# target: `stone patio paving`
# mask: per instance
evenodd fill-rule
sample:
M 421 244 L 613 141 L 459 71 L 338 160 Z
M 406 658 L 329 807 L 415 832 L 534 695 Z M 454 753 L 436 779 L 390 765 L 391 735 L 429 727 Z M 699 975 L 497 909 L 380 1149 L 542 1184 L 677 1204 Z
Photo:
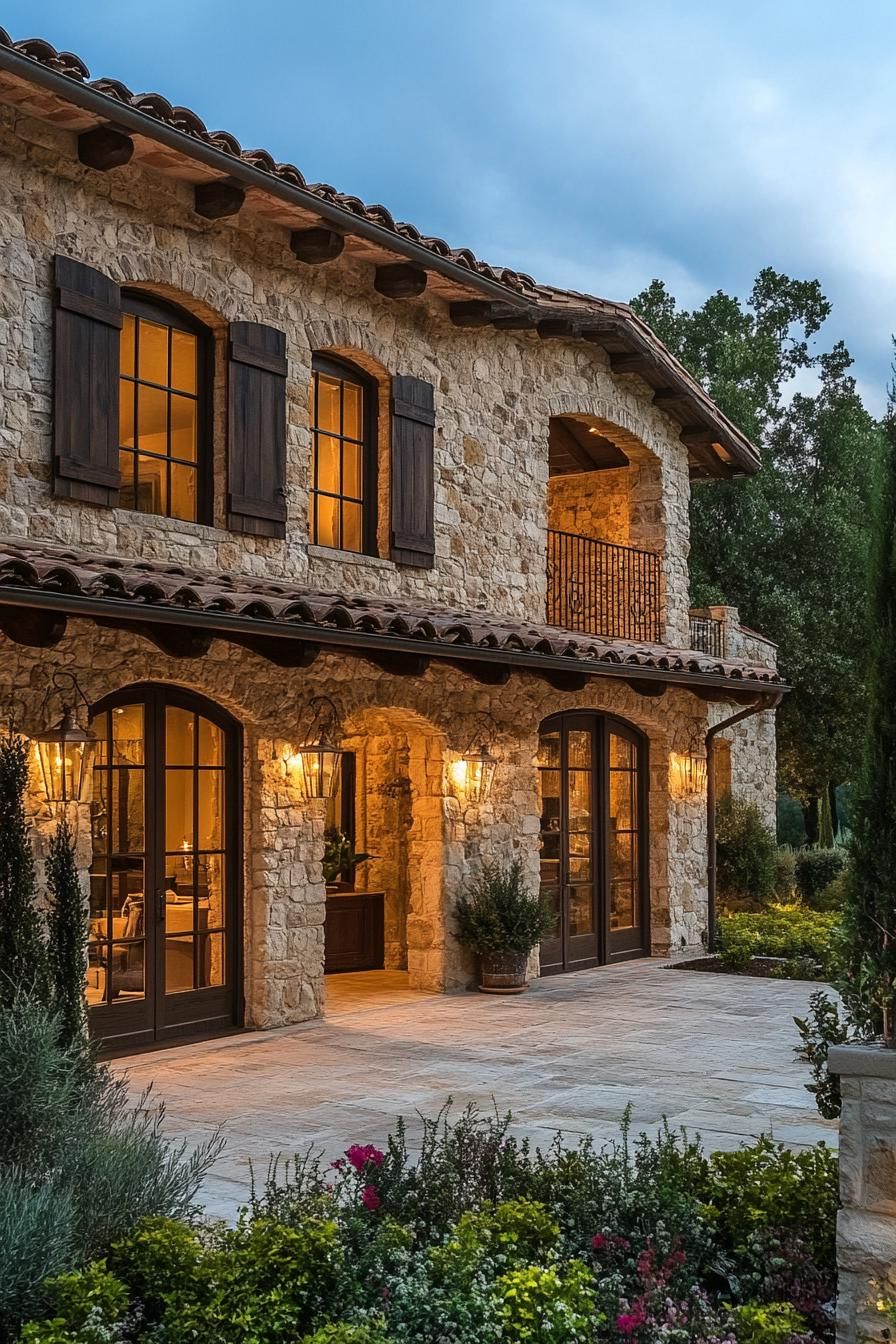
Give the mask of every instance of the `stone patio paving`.
M 167 1105 L 167 1132 L 197 1141 L 219 1125 L 228 1143 L 204 1190 L 209 1213 L 231 1217 L 248 1192 L 251 1165 L 263 1177 L 271 1151 L 289 1153 L 313 1144 L 334 1158 L 351 1142 L 382 1142 L 399 1112 L 411 1118 L 411 1136 L 420 1127 L 414 1112 L 432 1115 L 452 1096 L 458 1109 L 469 1101 L 514 1112 L 514 1132 L 545 1146 L 559 1128 L 574 1142 L 582 1134 L 612 1137 L 626 1104 L 632 1103 L 634 1126 L 652 1131 L 662 1119 L 701 1134 L 708 1148 L 730 1148 L 764 1131 L 796 1147 L 823 1140 L 836 1145 L 837 1124 L 820 1120 L 804 1083 L 808 1076 L 791 1052 L 797 1038 L 791 1017 L 803 1012 L 814 985 L 670 970 L 661 962 L 649 960 L 539 981 L 527 995 L 506 998 L 471 994 L 436 996 L 409 992 L 400 973 L 332 977 L 328 983 L 328 1016 L 324 1020 L 138 1056 L 113 1066 L 128 1073 L 136 1094 L 151 1081 Z

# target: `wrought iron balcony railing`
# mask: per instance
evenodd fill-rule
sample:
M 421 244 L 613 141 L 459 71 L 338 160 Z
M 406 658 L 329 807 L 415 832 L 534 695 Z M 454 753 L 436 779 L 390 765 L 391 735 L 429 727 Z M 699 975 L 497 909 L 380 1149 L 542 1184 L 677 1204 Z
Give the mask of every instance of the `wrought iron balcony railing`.
M 555 530 L 548 530 L 548 582 L 547 623 L 583 632 L 636 642 L 661 643 L 661 566 L 658 554 Z
M 713 657 L 725 658 L 725 632 L 723 622 L 709 617 L 699 617 L 691 616 L 689 624 L 690 634 L 690 648 L 695 651 L 701 652 Z

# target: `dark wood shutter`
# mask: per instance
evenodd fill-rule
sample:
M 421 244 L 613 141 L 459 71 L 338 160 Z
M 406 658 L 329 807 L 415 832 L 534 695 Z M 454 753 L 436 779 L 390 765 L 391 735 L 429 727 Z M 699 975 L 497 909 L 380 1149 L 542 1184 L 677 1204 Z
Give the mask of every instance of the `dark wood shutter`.
M 391 528 L 391 556 L 395 562 L 430 568 L 434 566 L 434 388 L 429 382 L 410 376 L 396 375 L 392 383 Z
M 284 538 L 286 518 L 286 334 L 274 328 L 251 322 L 237 322 L 230 324 L 228 395 L 228 523 L 233 530 L 257 535 Z
M 121 305 L 119 285 L 98 271 L 71 258 L 55 256 L 55 277 L 53 444 L 54 454 L 54 490 L 57 495 L 111 507 L 118 502 L 120 485 L 119 456 L 119 384 Z

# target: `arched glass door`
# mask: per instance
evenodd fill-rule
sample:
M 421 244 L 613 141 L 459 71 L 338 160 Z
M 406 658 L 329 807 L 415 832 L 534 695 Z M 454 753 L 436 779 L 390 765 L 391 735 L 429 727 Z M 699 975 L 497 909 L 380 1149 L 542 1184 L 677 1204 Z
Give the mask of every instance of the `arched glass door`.
M 620 720 L 590 712 L 578 711 L 551 717 L 542 725 L 538 760 L 541 804 L 541 891 L 555 913 L 555 925 L 541 943 L 541 966 L 543 974 L 580 969 L 610 961 L 644 954 L 648 948 L 646 743 L 640 733 Z
M 91 813 L 93 843 L 87 985 L 92 1030 L 111 1046 L 124 1049 L 185 1035 L 209 1035 L 232 1027 L 239 1022 L 239 979 L 238 730 L 229 717 L 211 703 L 175 688 L 144 686 L 117 693 L 95 706 L 93 728 L 98 738 Z

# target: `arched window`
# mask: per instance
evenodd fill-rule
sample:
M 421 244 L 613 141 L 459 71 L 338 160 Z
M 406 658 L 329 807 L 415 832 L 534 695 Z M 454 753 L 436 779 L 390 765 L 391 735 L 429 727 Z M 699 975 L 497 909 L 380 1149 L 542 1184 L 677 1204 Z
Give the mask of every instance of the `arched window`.
M 313 362 L 310 408 L 312 435 L 312 452 L 309 526 L 311 542 L 325 547 L 373 554 L 376 550 L 376 382 L 347 363 L 315 355 Z
M 120 503 L 125 508 L 191 521 L 211 522 L 211 482 L 208 399 L 210 380 L 208 369 L 210 342 L 208 330 L 181 309 L 140 293 L 126 292 L 122 295 L 123 321 L 121 336 L 119 465 L 121 473 Z

